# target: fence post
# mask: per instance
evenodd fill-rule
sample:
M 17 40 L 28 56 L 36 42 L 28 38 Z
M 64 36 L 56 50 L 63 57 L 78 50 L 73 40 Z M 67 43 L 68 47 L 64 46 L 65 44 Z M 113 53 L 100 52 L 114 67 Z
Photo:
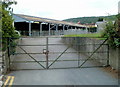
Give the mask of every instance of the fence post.
M 10 37 L 7 37 L 7 47 L 8 59 L 8 72 L 10 69 Z
M 9 70 L 9 64 L 8 55 L 8 51 L 5 51 L 3 55 L 5 56 L 3 56 L 4 60 L 4 74 L 6 74 Z
M 118 78 L 120 78 L 120 48 L 118 48 Z
M 109 66 L 109 52 L 110 48 L 109 50 L 109 44 L 107 44 L 108 47 L 107 58 L 108 56 L 107 61 L 107 66 Z

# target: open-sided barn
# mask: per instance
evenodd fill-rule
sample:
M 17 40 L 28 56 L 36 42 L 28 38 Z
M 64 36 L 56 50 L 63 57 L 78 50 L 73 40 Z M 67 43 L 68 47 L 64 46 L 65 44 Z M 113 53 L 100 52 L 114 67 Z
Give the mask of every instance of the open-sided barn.
M 60 34 L 64 34 L 64 31 L 70 29 L 76 29 L 81 28 L 83 29 L 87 27 L 83 25 L 82 25 L 69 22 L 56 20 L 44 18 L 39 17 L 31 16 L 20 14 L 13 14 L 14 21 L 14 25 L 16 29 L 17 30 L 21 32 L 23 35 L 23 32 L 30 36 L 34 34 L 35 31 L 37 34 L 38 35 L 53 35 L 60 31 L 63 32 Z

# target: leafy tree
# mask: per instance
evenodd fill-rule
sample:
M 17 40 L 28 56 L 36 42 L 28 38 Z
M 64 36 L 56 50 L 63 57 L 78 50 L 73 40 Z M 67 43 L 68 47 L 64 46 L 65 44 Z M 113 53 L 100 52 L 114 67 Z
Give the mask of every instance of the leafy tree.
M 0 32 L 2 32 L 2 2 L 0 0 Z
M 7 39 L 3 37 L 15 37 L 15 33 L 14 29 L 15 29 L 13 25 L 12 10 L 12 8 L 10 6 L 13 4 L 18 4 L 14 1 L 10 0 L 3 0 L 1 1 L 0 2 L 0 34 L 3 34 L 1 35 L 2 39 L 0 39 L 0 44 L 2 41 L 2 46 L 1 48 L 0 46 L 0 50 L 3 49 L 1 50 L 6 50 L 7 45 L 6 42 L 7 44 Z M 13 43 L 12 41 L 11 43 Z M 1 43 L 0 45 L 1 46 Z
M 115 17 L 117 17 L 117 19 L 114 24 L 112 21 L 107 23 L 106 26 L 106 27 L 103 32 L 103 36 L 108 38 L 108 43 L 109 43 L 111 47 L 116 48 L 116 47 L 120 47 L 120 26 L 119 28 L 120 24 L 119 25 L 120 21 L 120 14 L 119 14 Z
M 2 32 L 2 37 L 14 37 L 15 33 L 14 30 L 15 28 L 13 26 L 13 21 L 12 14 L 10 13 L 12 13 L 11 9 L 13 8 L 9 7 L 13 4 L 17 4 L 15 3 L 17 2 L 9 0 L 5 0 L 1 2 L 2 4 L 1 8 L 2 6 L 2 8 L 0 12 L 0 13 L 2 17 L 0 20 L 1 22 L 2 20 L 2 30 L 1 28 Z
M 98 20 L 99 21 L 103 21 L 103 18 L 100 17 Z
M 116 26 L 116 30 L 118 34 L 119 38 L 120 36 L 120 14 L 118 14 L 117 17 Z

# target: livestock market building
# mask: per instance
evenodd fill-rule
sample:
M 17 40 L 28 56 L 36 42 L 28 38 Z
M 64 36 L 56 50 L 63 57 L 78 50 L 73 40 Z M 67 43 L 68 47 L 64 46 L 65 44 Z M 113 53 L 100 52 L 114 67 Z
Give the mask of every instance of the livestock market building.
M 63 21 L 56 20 L 52 19 L 44 18 L 32 16 L 20 14 L 13 14 L 14 21 L 14 25 L 16 29 L 16 30 L 21 31 L 19 32 L 23 35 L 32 36 L 38 36 L 53 35 L 64 35 L 64 32 L 69 29 L 85 29 L 87 28 L 83 25 L 79 25 L 81 24 L 74 23 Z

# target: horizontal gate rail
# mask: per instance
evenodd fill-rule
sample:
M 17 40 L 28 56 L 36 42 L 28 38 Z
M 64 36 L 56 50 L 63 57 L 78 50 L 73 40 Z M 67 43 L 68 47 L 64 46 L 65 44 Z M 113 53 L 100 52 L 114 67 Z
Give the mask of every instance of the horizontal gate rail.
M 70 45 L 68 44 L 47 44 L 50 45 Z
M 36 61 L 14 61 L 11 63 L 31 63 Z M 75 59 L 70 59 L 72 60 L 59 60 L 55 61 L 57 62 L 70 61 L 79 61 Z M 105 59 L 89 59 L 90 61 L 97 60 L 107 60 Z M 55 60 L 49 60 L 48 62 L 53 62 Z M 82 61 L 87 60 L 85 59 L 79 59 Z M 47 61 L 37 61 L 40 62 L 45 62 Z
M 47 46 L 45 45 L 16 45 L 19 46 Z
M 76 44 L 80 46 L 89 45 L 94 45 L 92 44 Z M 97 45 L 102 45 L 100 44 L 94 44 Z M 102 44 L 105 45 L 109 45 L 107 44 Z
M 63 52 L 48 52 L 51 54 L 58 54 Z M 102 51 L 100 52 L 95 52 L 98 53 L 107 53 L 109 51 Z M 78 53 L 76 52 L 65 52 L 65 54 L 74 53 Z M 77 52 L 80 53 L 94 53 L 92 52 Z M 27 53 L 30 54 L 44 54 L 42 53 Z M 27 54 L 25 53 L 13 53 L 16 54 Z
M 82 51 L 76 52 L 78 51 L 74 52 L 65 52 L 65 54 L 68 53 L 94 53 L 92 52 L 88 52 Z M 109 51 L 98 51 L 100 52 L 95 52 L 98 53 L 107 53 Z M 63 53 L 61 52 L 48 52 L 52 54 L 57 53 Z
M 42 53 L 27 53 L 30 54 L 44 54 Z M 17 54 L 27 54 L 25 53 L 14 53 Z
M 94 45 L 92 44 L 76 44 L 79 46 L 90 45 Z M 70 45 L 68 44 L 64 43 L 66 44 L 47 44 L 50 45 Z M 97 45 L 101 45 L 99 44 L 94 44 Z M 102 44 L 105 45 L 109 45 L 107 44 Z

